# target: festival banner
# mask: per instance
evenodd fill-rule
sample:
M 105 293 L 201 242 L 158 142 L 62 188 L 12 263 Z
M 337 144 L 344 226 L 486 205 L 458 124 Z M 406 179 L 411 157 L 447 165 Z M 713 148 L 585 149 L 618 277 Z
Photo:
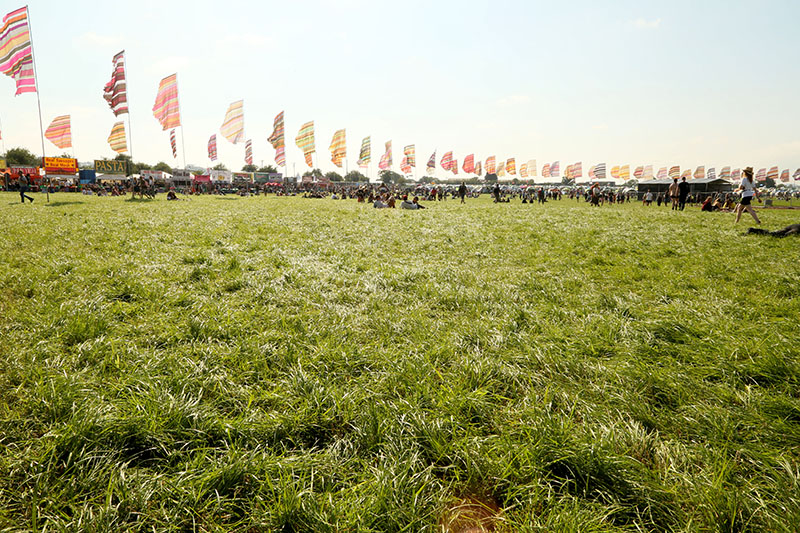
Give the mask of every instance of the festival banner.
M 708 179 L 716 179 L 716 171 L 715 167 L 712 167 L 707 170 L 707 174 L 706 174 Z
M 705 177 L 705 166 L 698 166 L 695 171 L 693 175 L 694 179 L 704 179 Z
M 724 166 L 720 171 L 720 175 L 718 176 L 722 179 L 730 180 L 731 176 L 731 167 L 729 166 Z
M 739 182 L 741 179 L 741 169 L 736 168 L 738 169 L 734 169 L 731 175 L 731 180 L 734 182 Z
M 385 152 L 381 157 L 379 163 L 379 168 L 382 170 L 386 170 L 391 168 L 393 164 L 392 155 L 392 141 L 390 140 L 385 143 Z
M 429 175 L 430 174 L 435 172 L 436 164 L 436 150 L 435 150 L 430 157 L 427 163 L 426 167 L 426 171 Z
M 606 179 L 606 164 L 604 163 L 598 163 L 595 167 L 595 179 L 600 180 L 602 180 Z
M 268 140 L 276 151 L 275 156 L 275 161 L 278 166 L 285 166 L 286 162 L 285 153 L 284 128 L 284 112 L 282 111 L 274 118 L 274 129 Z
M 784 169 L 781 173 L 780 178 L 781 182 L 789 182 L 790 180 L 790 173 L 789 169 Z
M 685 169 L 681 175 L 681 178 L 686 178 L 687 180 L 692 178 L 692 173 L 691 169 Z
M 70 115 L 68 115 L 55 117 L 43 135 L 59 148 L 63 149 L 72 147 L 71 132 Z
M 124 123 L 121 121 L 114 124 L 107 140 L 112 150 L 118 153 L 122 153 L 127 151 L 127 144 Z
M 653 179 L 654 175 L 653 172 L 654 170 L 652 165 L 647 165 L 644 167 L 643 178 L 646 180 Z
M 572 169 L 571 176 L 572 179 L 582 178 L 582 162 L 577 162 L 572 165 Z
M 243 99 L 230 104 L 227 110 L 222 124 L 219 132 L 230 142 L 234 144 L 244 141 L 244 126 Z
M 112 75 L 110 81 L 104 86 L 103 97 L 107 102 L 115 116 L 128 113 L 129 112 L 127 100 L 124 50 L 114 56 L 112 61 L 113 67 Z
M 680 166 L 671 166 L 669 170 L 668 175 L 669 179 L 676 179 L 680 177 L 681 173 Z
M 549 178 L 550 176 L 550 164 L 547 163 L 543 165 L 542 170 L 542 177 L 545 178 Z
M 474 173 L 475 168 L 474 159 L 474 154 L 469 154 L 471 155 L 466 156 L 463 162 L 462 169 L 465 173 L 469 174 Z
M 3 20 L 3 25 L 0 29 L 0 72 L 15 79 L 16 89 L 15 96 L 25 93 L 36 92 L 36 86 L 33 63 L 32 46 L 28 21 L 27 7 L 23 7 L 7 14 Z
M 797 168 L 793 174 L 793 179 L 796 181 L 800 181 L 800 168 Z
M 529 160 L 527 164 L 528 174 L 530 178 L 533 178 L 537 176 L 537 163 L 535 159 L 531 159 L 533 160 Z
M 596 167 L 596 165 L 593 165 L 589 168 L 588 173 L 588 178 L 591 180 L 596 179 L 595 173 Z
M 495 156 L 492 156 L 488 157 L 485 163 L 485 170 L 487 174 L 496 174 L 496 158 Z
M 163 131 L 181 126 L 179 102 L 178 97 L 177 74 L 173 74 L 164 78 L 160 82 L 159 87 L 155 103 L 152 110 L 155 117 L 161 125 Z
M 245 143 L 245 161 L 246 165 L 253 165 L 253 157 L 252 140 L 247 140 Z
M 43 160 L 43 166 L 47 174 L 74 174 L 78 172 L 78 164 L 77 159 L 67 158 L 57 158 L 45 157 Z
M 613 166 L 611 169 L 610 173 L 611 177 L 615 179 L 619 179 L 620 166 Z
M 637 166 L 634 171 L 634 176 L 637 180 L 641 179 L 644 174 L 644 167 L 642 166 Z
M 510 175 L 517 175 L 516 168 L 515 158 L 509 158 L 506 162 L 505 168 L 506 172 Z
M 371 140 L 369 135 L 362 140 L 362 142 L 358 162 L 358 166 L 363 168 L 368 167 L 371 160 Z
M 408 165 L 413 168 L 417 167 L 416 166 L 415 146 L 414 144 L 408 145 L 404 147 L 404 155 L 407 160 Z
M 497 167 L 496 174 L 499 178 L 505 176 L 505 168 L 506 162 L 502 160 L 498 162 Z
M 401 161 L 400 168 L 403 173 L 407 175 L 412 173 L 412 168 L 408 160 L 408 156 L 404 155 Z
M 619 178 L 624 180 L 626 181 L 630 179 L 630 169 L 629 165 L 624 165 L 620 167 L 619 172 Z
M 524 178 L 528 178 L 527 165 L 527 163 L 521 163 L 520 168 L 520 177 Z
M 481 176 L 482 174 L 482 165 L 481 161 L 477 161 L 477 162 L 475 165 L 474 174 Z
M 553 177 L 558 178 L 560 173 L 560 161 L 556 161 L 550 165 L 550 176 Z
M 170 130 L 170 143 L 172 151 L 173 157 L 173 158 L 177 158 L 177 149 L 176 138 L 175 129 L 171 129 L 173 130 Z
M 208 145 L 208 156 L 211 161 L 217 161 L 217 143 L 216 134 L 214 134 L 209 138 Z
M 656 178 L 660 180 L 669 178 L 668 177 L 668 171 L 667 167 L 660 167 L 658 171 Z
M 312 157 L 315 152 L 314 121 L 310 121 L 302 125 L 295 140 L 296 146 L 301 149 L 304 155 L 305 161 L 308 167 L 313 167 L 313 159 Z
M 458 173 L 458 163 L 457 159 L 454 159 L 451 166 L 451 172 L 455 175 L 459 174 Z
M 447 171 L 450 170 L 453 164 L 453 152 L 448 150 L 443 156 L 440 162 L 440 167 Z
M 767 179 L 777 180 L 779 176 L 779 170 L 777 166 L 773 166 L 775 167 L 771 167 L 767 173 Z
M 331 152 L 331 160 L 335 166 L 341 168 L 343 160 L 346 156 L 346 129 L 342 129 L 335 132 L 328 150 Z

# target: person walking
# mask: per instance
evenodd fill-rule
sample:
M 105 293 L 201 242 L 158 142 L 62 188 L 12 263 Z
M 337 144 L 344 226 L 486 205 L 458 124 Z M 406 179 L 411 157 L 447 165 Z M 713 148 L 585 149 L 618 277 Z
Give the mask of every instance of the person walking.
M 672 210 L 677 210 L 679 206 L 679 197 L 680 191 L 677 178 L 673 178 L 673 183 L 669 187 L 668 194 L 671 199 L 672 206 Z
M 30 176 L 26 174 L 24 175 L 20 175 L 20 178 L 18 179 L 19 191 L 22 203 L 24 204 L 27 198 L 32 204 L 35 199 L 25 194 L 28 190 L 30 181 Z
M 757 224 L 761 223 L 751 204 L 754 195 L 760 201 L 760 195 L 753 185 L 753 167 L 747 167 L 742 171 L 743 176 L 740 184 L 736 191 L 741 192 L 741 198 L 740 202 L 735 209 L 736 216 L 735 223 L 738 223 L 741 217 L 741 213 L 746 210 L 753 218 Z
M 680 184 L 678 185 L 679 193 L 679 210 L 683 211 L 684 210 L 690 187 L 686 180 L 685 175 L 681 180 Z
M 464 204 L 465 202 L 465 198 L 467 190 L 467 188 L 464 181 L 463 180 L 460 186 L 459 187 L 458 192 L 461 202 L 459 203 Z

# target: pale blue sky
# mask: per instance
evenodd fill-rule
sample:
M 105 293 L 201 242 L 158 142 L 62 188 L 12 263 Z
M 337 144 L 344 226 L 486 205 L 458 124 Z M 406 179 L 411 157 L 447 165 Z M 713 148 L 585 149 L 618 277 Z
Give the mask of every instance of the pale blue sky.
M 302 122 L 315 120 L 318 162 L 324 170 L 334 169 L 327 149 L 335 129 L 347 128 L 349 169 L 354 169 L 362 137 L 372 135 L 374 177 L 385 140 L 393 140 L 396 171 L 406 144 L 416 144 L 419 172 L 435 148 L 438 158 L 449 149 L 460 163 L 469 152 L 481 160 L 491 155 L 544 162 L 583 162 L 584 172 L 594 163 L 690 167 L 755 166 L 800 167 L 800 30 L 800 1 L 767 1 L 468 1 L 464 2 L 333 0 L 278 2 L 142 0 L 126 2 L 33 0 L 29 1 L 45 127 L 56 115 L 71 114 L 75 152 L 80 161 L 115 155 L 105 142 L 115 118 L 101 96 L 111 73 L 113 55 L 124 48 L 127 53 L 134 159 L 180 165 L 183 157 L 172 158 L 168 132 L 162 132 L 151 111 L 160 78 L 177 72 L 185 135 L 187 163 L 207 166 L 206 144 L 210 134 L 218 133 L 220 161 L 237 170 L 244 164 L 244 145 L 229 145 L 218 132 L 229 103 L 244 98 L 246 136 L 253 139 L 255 163 L 273 164 L 274 151 L 267 141 L 275 114 L 285 109 L 288 161 L 300 171 L 306 168 L 293 140 Z M 13 80 L 4 76 L 0 81 L 0 117 L 6 147 L 21 145 L 41 153 L 35 95 L 14 96 Z M 47 141 L 48 155 L 61 152 Z M 23 5 L 5 3 L 5 13 Z

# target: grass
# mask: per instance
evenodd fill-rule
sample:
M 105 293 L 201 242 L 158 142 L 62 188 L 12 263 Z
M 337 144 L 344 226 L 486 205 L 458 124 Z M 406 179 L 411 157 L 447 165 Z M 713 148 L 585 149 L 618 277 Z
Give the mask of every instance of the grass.
M 776 239 L 742 235 L 750 220 L 734 227 L 732 216 L 629 205 L 597 209 L 566 200 L 541 206 L 491 204 L 487 199 L 438 203 L 426 211 L 376 210 L 357 202 L 284 198 L 201 198 L 172 203 L 56 194 L 51 204 L 15 205 L 13 194 L 2 194 L 0 246 L 0 531 L 441 531 L 464 502 L 490 502 L 496 531 L 795 531 L 800 518 L 800 274 L 796 238 Z M 770 230 L 798 221 L 792 212 L 767 211 L 762 216 Z

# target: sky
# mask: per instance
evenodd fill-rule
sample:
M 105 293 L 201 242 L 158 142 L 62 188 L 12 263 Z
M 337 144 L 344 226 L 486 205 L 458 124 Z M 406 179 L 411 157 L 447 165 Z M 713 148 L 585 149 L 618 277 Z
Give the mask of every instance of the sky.
M 355 169 L 362 137 L 372 137 L 372 178 L 386 141 L 392 140 L 396 172 L 406 144 L 416 145 L 418 177 L 434 149 L 438 159 L 451 149 L 460 165 L 465 155 L 475 153 L 476 162 L 494 154 L 498 159 L 537 160 L 538 166 L 558 160 L 562 167 L 581 160 L 585 172 L 595 163 L 693 167 L 800 167 L 800 31 L 800 4 L 797 0 L 541 1 L 331 0 L 275 1 L 138 0 L 129 2 L 28 0 L 44 127 L 57 115 L 71 114 L 74 155 L 82 162 L 116 155 L 105 142 L 116 118 L 101 95 L 112 72 L 112 56 L 126 50 L 131 129 L 129 142 L 135 160 L 183 167 L 183 150 L 188 164 L 208 167 L 207 141 L 216 132 L 220 161 L 235 171 L 244 165 L 244 144 L 231 145 L 218 133 L 228 105 L 243 98 L 246 138 L 253 140 L 255 165 L 274 164 L 274 151 L 268 141 L 275 115 L 285 110 L 288 174 L 308 170 L 294 139 L 303 122 L 316 121 L 316 165 L 324 171 L 335 170 L 328 148 L 335 130 L 347 129 L 347 169 Z M 0 79 L 0 118 L 4 148 L 20 146 L 42 153 L 36 94 L 14 95 L 14 80 L 3 75 Z M 151 113 L 160 79 L 177 72 L 183 127 L 178 130 L 178 159 L 173 159 L 169 137 Z M 47 156 L 65 152 L 45 140 Z M 23 5 L 5 2 L 5 14 Z

